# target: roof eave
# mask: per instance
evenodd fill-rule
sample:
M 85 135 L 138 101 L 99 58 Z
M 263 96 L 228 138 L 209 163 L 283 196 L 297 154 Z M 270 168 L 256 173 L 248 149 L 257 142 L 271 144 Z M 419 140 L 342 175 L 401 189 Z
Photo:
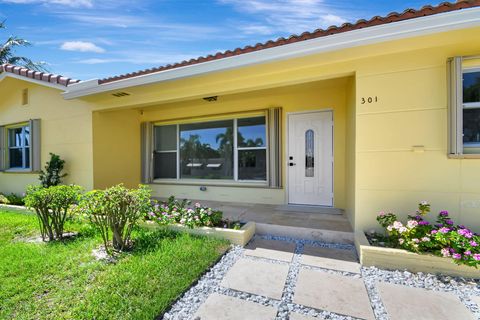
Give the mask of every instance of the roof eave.
M 480 7 L 473 8 L 443 13 L 407 20 L 380 25 L 333 35 L 280 46 L 244 54 L 177 68 L 106 83 L 100 85 L 97 78 L 86 83 L 69 85 L 63 95 L 65 99 L 72 99 L 130 87 L 174 80 L 244 67 L 252 65 L 271 62 L 344 49 L 394 40 L 480 26 Z
M 7 78 L 7 77 L 17 79 L 23 81 L 28 82 L 42 86 L 61 90 L 62 91 L 66 91 L 67 87 L 63 85 L 58 84 L 39 80 L 34 79 L 20 75 L 8 72 L 3 72 L 1 73 L 0 74 L 0 82 Z

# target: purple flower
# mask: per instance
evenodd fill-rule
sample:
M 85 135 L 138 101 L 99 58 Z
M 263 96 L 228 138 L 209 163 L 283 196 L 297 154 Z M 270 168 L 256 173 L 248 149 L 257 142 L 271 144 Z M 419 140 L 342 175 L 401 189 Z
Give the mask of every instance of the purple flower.
M 427 221 L 424 220 L 420 221 L 419 220 L 419 225 L 425 226 L 431 224 Z
M 473 257 L 474 260 L 479 261 L 480 261 L 480 254 L 474 254 Z
M 415 218 L 417 220 L 422 220 L 422 217 L 420 215 L 416 215 Z
M 453 253 L 455 254 L 452 254 L 452 258 L 455 259 L 461 259 L 461 254 L 457 253 Z
M 439 215 L 442 216 L 446 216 L 444 217 L 448 216 L 448 211 L 444 210 L 442 211 L 440 211 Z
M 450 229 L 446 227 L 443 227 L 438 230 L 438 231 L 442 233 L 447 233 L 451 230 Z
M 470 245 L 473 247 L 477 247 L 478 245 L 478 243 L 472 240 L 471 242 L 470 240 Z
M 453 225 L 454 223 L 451 219 L 447 219 L 446 221 L 445 219 L 445 223 L 449 225 Z
M 464 255 L 471 255 L 471 252 L 472 251 L 468 250 L 464 252 Z
M 441 228 L 443 225 L 444 224 L 435 224 L 436 227 Z
M 436 230 L 432 230 L 431 233 L 433 235 L 437 233 L 439 231 Z
M 471 231 L 467 229 L 460 229 L 456 232 L 460 235 L 464 236 L 464 237 L 469 239 L 473 237 L 473 235 Z

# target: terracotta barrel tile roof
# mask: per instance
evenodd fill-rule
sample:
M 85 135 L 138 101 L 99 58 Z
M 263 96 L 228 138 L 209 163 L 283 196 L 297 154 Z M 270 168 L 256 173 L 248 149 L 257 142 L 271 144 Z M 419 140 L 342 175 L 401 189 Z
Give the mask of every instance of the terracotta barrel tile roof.
M 435 6 L 427 5 L 418 10 L 412 9 L 408 9 L 400 13 L 392 12 L 383 17 L 379 16 L 374 16 L 369 20 L 361 19 L 354 23 L 346 23 L 340 26 L 332 26 L 326 29 L 318 29 L 312 32 L 305 32 L 300 35 L 292 35 L 287 38 L 279 38 L 276 40 L 270 40 L 264 43 L 258 43 L 254 45 L 218 53 L 204 57 L 200 57 L 186 61 L 134 72 L 102 79 L 99 80 L 99 84 L 107 83 L 172 69 L 198 64 L 205 62 L 243 54 L 302 41 L 308 40 L 370 27 L 412 19 L 427 16 L 480 6 L 480 0 L 459 0 L 455 3 L 445 2 Z
M 2 64 L 0 67 L 0 73 L 5 72 L 15 74 L 20 76 L 50 83 L 55 84 L 61 85 L 66 87 L 68 85 L 80 82 L 80 80 L 73 79 L 59 75 L 51 74 L 52 73 L 41 72 L 29 69 L 24 67 L 7 64 Z

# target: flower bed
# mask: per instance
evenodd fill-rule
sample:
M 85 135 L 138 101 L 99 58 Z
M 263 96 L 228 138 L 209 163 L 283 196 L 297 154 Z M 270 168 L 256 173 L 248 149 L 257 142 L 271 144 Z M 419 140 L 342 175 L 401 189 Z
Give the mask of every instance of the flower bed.
M 255 233 L 255 222 L 244 223 L 239 221 L 232 221 L 228 219 L 223 219 L 223 213 L 218 210 L 203 206 L 199 203 L 195 203 L 192 207 L 190 201 L 186 200 L 180 201 L 171 196 L 167 201 L 163 202 L 154 201 L 152 205 L 152 209 L 148 214 L 143 225 L 151 228 L 157 226 L 163 226 L 176 231 L 184 231 L 193 234 L 214 236 L 219 238 L 228 240 L 234 244 L 245 245 Z
M 408 251 L 403 249 L 375 246 L 371 245 L 367 239 L 365 233 L 358 231 L 355 235 L 355 244 L 362 266 L 374 266 L 380 268 L 394 270 L 407 270 L 411 272 L 419 272 L 464 277 L 469 278 L 480 279 L 480 270 L 470 266 L 454 264 L 449 258 L 445 258 L 426 253 L 420 254 Z
M 426 219 L 431 205 L 424 201 L 419 204 L 418 210 L 413 214 L 409 215 L 406 222 L 400 221 L 395 214 L 382 212 L 378 215 L 377 220 L 385 230 L 383 234 L 373 231 L 363 234 L 368 243 L 373 249 L 366 249 L 364 241 L 356 236 L 360 254 L 365 254 L 369 257 L 376 256 L 371 263 L 368 257 L 363 257 L 364 263 L 387 267 L 385 263 L 392 267 L 391 263 L 417 271 L 425 271 L 423 267 L 419 269 L 418 264 L 431 263 L 426 268 L 430 271 L 439 269 L 439 265 L 446 269 L 446 273 L 456 274 L 449 269 L 458 270 L 462 274 L 478 277 L 480 271 L 476 269 L 480 266 L 480 236 L 463 225 L 456 225 L 447 211 L 442 211 L 438 214 L 435 225 Z M 397 262 L 394 256 L 401 256 L 406 260 L 413 259 L 409 262 Z M 392 256 L 392 262 L 387 256 L 383 261 L 380 255 L 387 253 Z M 449 262 L 452 267 L 445 267 L 445 262 Z M 376 259 L 381 261 L 373 263 Z M 416 264 L 414 260 L 419 260 Z

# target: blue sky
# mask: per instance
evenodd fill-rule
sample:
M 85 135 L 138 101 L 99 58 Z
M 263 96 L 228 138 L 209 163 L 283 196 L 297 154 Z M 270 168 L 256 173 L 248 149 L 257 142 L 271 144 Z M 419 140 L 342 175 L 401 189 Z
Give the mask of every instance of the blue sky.
M 427 1 L 371 0 L 213 0 L 146 0 L 142 1 L 126 0 L 0 0 L 0 20 L 6 20 L 8 30 L 0 30 L 0 41 L 12 34 L 29 40 L 34 46 L 17 52 L 34 60 L 47 62 L 50 71 L 83 80 L 120 74 L 179 61 L 289 35 L 354 21 L 411 7 L 420 8 Z

